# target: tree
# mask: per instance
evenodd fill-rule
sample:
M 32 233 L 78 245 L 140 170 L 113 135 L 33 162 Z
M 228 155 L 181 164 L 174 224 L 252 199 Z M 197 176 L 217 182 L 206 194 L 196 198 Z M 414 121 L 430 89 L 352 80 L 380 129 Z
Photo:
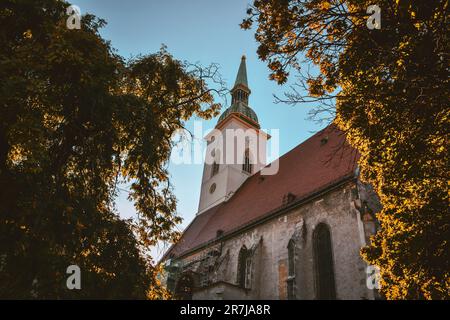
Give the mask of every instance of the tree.
M 124 61 L 98 33 L 105 22 L 91 15 L 82 16 L 81 29 L 70 30 L 66 26 L 68 3 L 55 0 L 4 0 L 0 6 L 0 292 L 0 298 L 163 298 L 167 296 L 156 279 L 158 267 L 148 254 L 148 248 L 160 241 L 172 241 L 178 236 L 173 227 L 180 222 L 166 167 L 172 146 L 171 135 L 193 115 L 208 119 L 218 112 L 220 105 L 214 102 L 214 96 L 224 90 L 215 65 L 205 68 L 176 60 L 163 48 L 157 53 Z M 130 196 L 140 217 L 136 220 L 121 220 L 113 203 L 121 180 L 131 183 Z M 81 270 L 82 289 L 71 291 L 66 288 L 66 268 L 77 264 Z
M 381 14 L 381 29 L 369 29 L 366 23 L 373 11 L 367 10 L 374 1 L 356 0 L 255 0 L 241 26 L 247 29 L 257 22 L 256 36 L 259 56 L 271 68 L 271 78 L 281 84 L 286 82 L 292 72 L 298 80 L 286 97 L 277 99 L 293 104 L 307 102 L 319 103 L 313 111 L 314 116 L 328 111 L 337 125 L 344 131 L 349 142 L 358 149 L 361 157 L 359 161 L 362 179 L 372 184 L 380 197 L 383 208 L 378 217 L 381 226 L 370 245 L 362 250 L 363 257 L 371 264 L 379 266 L 381 270 L 381 291 L 387 299 L 436 299 L 449 298 L 450 276 L 449 242 L 450 238 L 449 199 L 449 93 L 449 5 L 447 0 L 420 1 L 416 0 L 377 1 Z

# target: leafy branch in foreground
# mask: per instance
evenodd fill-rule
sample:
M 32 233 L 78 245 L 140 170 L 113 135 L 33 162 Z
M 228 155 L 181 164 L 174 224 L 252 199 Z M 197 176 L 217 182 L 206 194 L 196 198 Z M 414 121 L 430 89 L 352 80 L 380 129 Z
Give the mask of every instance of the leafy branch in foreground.
M 157 266 L 148 254 L 148 248 L 159 241 L 170 241 L 178 237 L 174 227 L 181 219 L 175 214 L 176 200 L 172 192 L 167 170 L 167 164 L 172 146 L 171 135 L 193 116 L 207 119 L 218 113 L 220 106 L 214 99 L 226 91 L 216 65 L 203 67 L 175 60 L 163 47 L 159 52 L 124 61 L 98 33 L 104 22 L 91 15 L 84 15 L 80 31 L 66 28 L 66 2 L 53 0 L 5 0 L 0 7 L 0 285 L 0 298 L 167 298 L 156 278 Z M 118 193 L 118 184 L 124 180 L 132 183 L 130 196 L 139 215 L 137 220 L 121 220 L 115 208 L 115 199 Z M 66 288 L 66 268 L 73 264 L 78 265 L 82 273 L 82 290 L 71 291 Z
M 259 42 L 258 53 L 261 60 L 266 61 L 271 72 L 270 78 L 281 84 L 286 82 L 291 73 L 298 75 L 294 90 L 278 101 L 292 103 L 315 102 L 320 105 L 311 112 L 321 118 L 323 110 L 345 132 L 347 139 L 360 153 L 361 178 L 374 185 L 384 208 L 377 216 L 381 226 L 370 245 L 362 250 L 362 256 L 370 263 L 381 268 L 381 291 L 387 299 L 448 299 L 450 283 L 450 221 L 448 208 L 449 202 L 449 120 L 450 116 L 449 67 L 449 0 L 418 0 L 376 1 L 381 10 L 381 30 L 369 30 L 366 25 L 368 17 L 366 10 L 373 2 L 362 0 L 255 0 L 241 26 L 246 29 L 257 23 L 255 38 Z

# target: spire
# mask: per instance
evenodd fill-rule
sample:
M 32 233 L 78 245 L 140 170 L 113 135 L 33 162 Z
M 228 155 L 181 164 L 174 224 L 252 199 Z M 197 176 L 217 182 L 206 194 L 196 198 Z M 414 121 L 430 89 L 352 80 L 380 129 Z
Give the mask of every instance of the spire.
M 234 86 L 235 87 L 239 85 L 242 85 L 248 88 L 247 74 L 246 65 L 246 57 L 244 54 L 241 59 L 241 61 L 240 65 L 236 79 Z
M 247 76 L 246 63 L 246 58 L 243 54 L 236 79 L 233 89 L 231 90 L 232 98 L 232 104 L 242 103 L 248 107 L 248 98 L 251 93 L 251 91 L 248 86 Z
M 228 109 L 225 110 L 219 118 L 218 123 L 222 122 L 224 120 L 231 114 L 238 114 L 244 116 L 246 120 L 250 121 L 252 125 L 259 128 L 258 119 L 256 114 L 249 106 L 249 95 L 252 93 L 248 86 L 246 64 L 246 59 L 245 55 L 241 57 L 241 61 L 235 83 L 233 88 L 231 91 L 232 98 L 231 105 Z

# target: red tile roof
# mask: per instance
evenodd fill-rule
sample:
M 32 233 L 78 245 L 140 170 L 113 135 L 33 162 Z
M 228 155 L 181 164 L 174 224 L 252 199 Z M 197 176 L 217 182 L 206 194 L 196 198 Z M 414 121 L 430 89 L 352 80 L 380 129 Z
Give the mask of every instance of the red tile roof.
M 178 243 L 171 247 L 164 257 L 170 256 L 174 257 L 179 256 L 196 247 L 216 238 L 217 231 L 221 230 L 225 233 L 229 232 L 264 217 L 269 213 L 283 206 L 283 197 L 290 193 L 299 199 L 316 192 L 325 189 L 330 185 L 354 174 L 358 155 L 356 151 L 347 144 L 341 131 L 330 125 L 293 149 L 279 159 L 279 172 L 272 176 L 261 176 L 259 172 L 248 178 L 229 200 L 218 205 L 195 217 L 191 224 L 187 227 Z

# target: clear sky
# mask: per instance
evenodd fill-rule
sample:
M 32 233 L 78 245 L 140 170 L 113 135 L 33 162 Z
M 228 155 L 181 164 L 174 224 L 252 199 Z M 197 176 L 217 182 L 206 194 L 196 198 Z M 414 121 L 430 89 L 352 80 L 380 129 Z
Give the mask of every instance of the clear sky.
M 83 14 L 88 12 L 106 20 L 108 24 L 101 32 L 103 37 L 111 41 L 112 45 L 125 58 L 141 54 L 147 54 L 157 52 L 163 43 L 167 46 L 169 51 L 175 58 L 203 64 L 218 63 L 221 69 L 221 73 L 230 89 L 233 85 L 242 55 L 246 54 L 249 86 L 252 91 L 250 98 L 250 105 L 257 113 L 261 127 L 265 129 L 280 129 L 280 153 L 284 154 L 321 128 L 313 122 L 306 119 L 309 106 L 290 106 L 274 103 L 273 94 L 281 95 L 290 88 L 279 86 L 268 79 L 269 72 L 267 66 L 256 57 L 257 44 L 254 38 L 254 32 L 240 29 L 239 24 L 245 16 L 248 0 L 73 0 L 72 3 L 79 6 Z M 177 165 L 171 164 L 169 169 L 178 202 L 178 212 L 185 219 L 180 229 L 185 228 L 195 216 L 198 204 L 203 165 Z M 118 209 L 123 217 L 134 216 L 134 207 L 127 199 L 127 193 L 123 191 L 118 200 Z M 204 131 L 213 128 L 217 122 L 217 118 L 210 121 L 204 121 L 203 125 Z M 154 255 L 158 256 L 161 250 L 154 250 Z M 192 129 L 192 120 L 186 126 Z

